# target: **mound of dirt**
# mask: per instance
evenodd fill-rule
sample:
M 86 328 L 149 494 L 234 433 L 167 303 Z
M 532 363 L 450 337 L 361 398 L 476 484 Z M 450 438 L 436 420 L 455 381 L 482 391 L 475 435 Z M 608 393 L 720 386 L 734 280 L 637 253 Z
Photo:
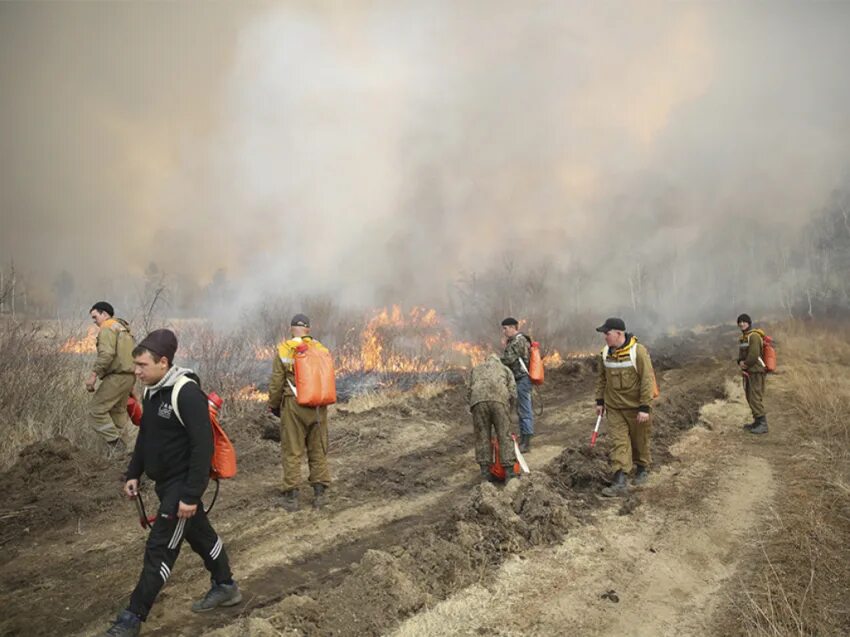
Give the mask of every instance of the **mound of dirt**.
M 30 445 L 22 450 L 15 465 L 0 476 L 0 518 L 3 524 L 0 533 L 0 546 L 6 544 L 10 538 L 45 528 L 54 528 L 70 520 L 103 508 L 107 501 L 114 501 L 121 487 L 119 480 L 121 467 L 75 447 L 63 436 Z M 10 557 L 5 550 L 0 562 L 7 561 Z
M 501 488 L 489 483 L 477 485 L 444 522 L 429 530 L 416 529 L 399 538 L 399 543 L 384 550 L 369 550 L 342 580 L 330 590 L 306 591 L 288 597 L 264 611 L 275 627 L 299 630 L 306 635 L 337 635 L 341 634 L 380 635 L 399 621 L 467 586 L 486 578 L 507 556 L 533 546 L 558 543 L 575 523 L 568 501 L 560 495 L 550 476 L 540 473 L 522 479 L 520 483 Z

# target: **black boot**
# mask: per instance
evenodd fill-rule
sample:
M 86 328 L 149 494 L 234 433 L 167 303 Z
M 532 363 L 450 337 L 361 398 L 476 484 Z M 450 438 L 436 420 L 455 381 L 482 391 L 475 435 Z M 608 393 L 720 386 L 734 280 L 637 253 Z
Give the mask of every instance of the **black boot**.
M 299 511 L 299 493 L 298 489 L 293 489 L 284 493 L 281 500 L 281 505 L 286 511 L 291 512 Z
M 314 509 L 319 510 L 324 504 L 324 494 L 326 489 L 325 485 L 317 483 L 313 485 L 314 496 L 313 500 L 312 505 Z
M 531 441 L 533 434 L 521 434 L 520 441 L 520 450 L 522 453 L 526 453 L 530 451 Z
M 625 495 L 628 490 L 628 485 L 625 473 L 621 470 L 617 470 L 614 474 L 611 485 L 602 489 L 601 494 L 606 497 L 619 497 Z
M 750 430 L 757 426 L 756 425 L 755 418 L 752 422 L 744 424 L 742 427 L 745 430 Z
M 640 464 L 636 465 L 635 475 L 632 482 L 636 486 L 644 485 L 647 481 L 649 476 L 649 469 L 646 467 Z
M 765 415 L 760 417 L 756 418 L 755 425 L 753 428 L 749 429 L 749 433 L 756 434 L 768 434 L 768 427 Z

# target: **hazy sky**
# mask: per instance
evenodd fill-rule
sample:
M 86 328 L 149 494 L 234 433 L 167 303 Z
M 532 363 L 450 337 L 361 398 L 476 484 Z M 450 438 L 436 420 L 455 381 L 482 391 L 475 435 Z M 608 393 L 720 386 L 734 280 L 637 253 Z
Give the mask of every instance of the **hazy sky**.
M 202 284 L 223 267 L 248 300 L 277 291 L 330 291 L 355 302 L 435 302 L 454 279 L 510 256 L 523 263 L 546 259 L 559 268 L 576 262 L 598 272 L 598 295 L 622 294 L 621 280 L 635 263 L 674 268 L 695 287 L 712 284 L 706 273 L 727 271 L 751 236 L 767 227 L 780 240 L 789 239 L 850 175 L 850 3 L 716 2 L 421 2 L 141 3 L 0 3 L 0 257 L 47 281 L 66 268 L 84 289 L 92 271 L 138 276 L 152 259 L 169 272 L 189 273 Z

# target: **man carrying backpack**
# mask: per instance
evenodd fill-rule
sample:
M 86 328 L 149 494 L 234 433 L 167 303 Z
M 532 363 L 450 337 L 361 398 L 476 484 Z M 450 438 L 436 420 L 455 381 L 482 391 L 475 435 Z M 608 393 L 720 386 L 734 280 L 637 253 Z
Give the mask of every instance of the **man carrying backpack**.
M 514 318 L 508 317 L 501 322 L 502 332 L 506 340 L 504 352 L 501 357 L 501 362 L 510 369 L 514 376 L 517 387 L 517 412 L 519 420 L 520 436 L 520 451 L 526 454 L 530 449 L 531 441 L 534 434 L 534 424 L 532 404 L 532 385 L 528 371 L 531 349 L 531 339 L 519 331 L 519 322 Z
M 752 320 L 749 315 L 744 313 L 738 316 L 737 321 L 738 326 L 742 333 L 739 339 L 738 364 L 742 371 L 745 395 L 753 417 L 753 422 L 744 425 L 744 429 L 754 434 L 768 434 L 768 426 L 763 402 L 766 382 L 766 369 L 764 361 L 764 342 L 765 334 L 763 330 L 752 327 Z
M 220 606 L 231 606 L 241 602 L 241 592 L 232 577 L 228 557 L 221 540 L 211 525 L 204 510 L 201 498 L 208 484 L 213 447 L 213 439 L 206 395 L 201 390 L 198 377 L 191 370 L 172 366 L 178 340 L 171 330 L 162 329 L 151 332 L 133 351 L 136 377 L 145 385 L 142 418 L 134 452 L 128 468 L 124 491 L 129 498 L 137 497 L 140 476 L 144 473 L 154 482 L 160 506 L 146 543 L 143 569 L 126 608 L 102 637 L 134 637 L 139 634 L 141 622 L 145 621 L 160 590 L 168 580 L 184 539 L 202 559 L 211 576 L 211 589 L 191 607 L 194 612 L 205 612 Z
M 282 493 L 282 507 L 291 513 L 299 509 L 299 488 L 301 484 L 301 462 L 306 450 L 309 469 L 308 480 L 314 491 L 313 506 L 316 510 L 322 507 L 325 492 L 330 483 L 330 474 L 327 461 L 328 433 L 327 406 L 311 407 L 299 405 L 296 398 L 295 361 L 296 350 L 303 345 L 325 349 L 321 343 L 310 336 L 310 319 L 303 314 L 297 314 L 292 318 L 290 328 L 291 338 L 279 344 L 277 355 L 274 359 L 269 387 L 269 411 L 281 420 L 281 445 L 283 476 Z
M 131 432 L 130 423 L 126 407 L 127 400 L 133 388 L 134 383 L 132 351 L 135 343 L 127 322 L 119 318 L 114 318 L 114 307 L 106 301 L 99 301 L 90 308 L 90 316 L 99 329 L 97 337 L 97 356 L 92 370 L 85 382 L 86 389 L 93 393 L 88 410 L 89 420 L 95 430 L 107 444 L 109 457 L 122 453 L 126 447 L 123 437 Z M 94 389 L 99 378 L 101 383 Z

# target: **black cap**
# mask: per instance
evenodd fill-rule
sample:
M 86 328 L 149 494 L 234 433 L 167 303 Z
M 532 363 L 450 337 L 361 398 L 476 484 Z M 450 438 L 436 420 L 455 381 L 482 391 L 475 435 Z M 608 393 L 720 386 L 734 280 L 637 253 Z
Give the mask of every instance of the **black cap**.
M 616 330 L 625 332 L 626 330 L 625 322 L 620 318 L 612 317 L 607 319 L 604 324 L 596 329 L 597 332 L 606 333 L 611 330 Z
M 294 327 L 295 326 L 301 327 L 310 328 L 310 320 L 306 315 L 299 313 L 292 317 L 290 325 Z
M 748 314 L 744 313 L 738 316 L 736 323 L 746 322 L 748 325 L 752 325 L 752 320 L 751 318 Z
M 504 319 L 501 323 L 502 326 L 514 326 L 518 327 L 519 323 L 517 319 L 510 317 Z
M 99 312 L 105 312 L 110 316 L 114 316 L 114 310 L 113 306 L 109 303 L 105 301 L 98 301 L 90 308 L 90 312 L 96 310 Z
M 166 357 L 169 363 L 172 364 L 178 345 L 178 341 L 176 335 L 171 330 L 165 329 L 158 329 L 151 332 L 139 343 L 138 347 L 146 349 L 160 356 Z

